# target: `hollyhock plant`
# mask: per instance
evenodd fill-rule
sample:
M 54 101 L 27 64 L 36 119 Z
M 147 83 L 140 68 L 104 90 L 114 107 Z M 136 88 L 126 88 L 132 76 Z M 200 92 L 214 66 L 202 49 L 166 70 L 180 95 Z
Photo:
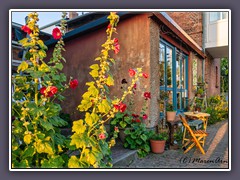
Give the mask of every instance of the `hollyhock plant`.
M 129 76 L 131 77 L 135 76 L 136 73 L 134 69 L 129 69 Z
M 71 81 L 70 82 L 70 87 L 71 89 L 75 89 L 78 85 L 78 81 L 79 80 L 75 79 Z
M 53 38 L 57 40 L 61 38 L 62 36 L 62 34 L 59 28 L 55 28 L 52 30 L 52 34 Z
M 27 33 L 27 34 L 31 34 L 32 32 L 30 28 L 26 25 L 25 25 L 21 27 L 21 30 Z
M 144 94 L 145 100 L 147 100 L 151 98 L 151 96 L 150 92 L 145 92 Z

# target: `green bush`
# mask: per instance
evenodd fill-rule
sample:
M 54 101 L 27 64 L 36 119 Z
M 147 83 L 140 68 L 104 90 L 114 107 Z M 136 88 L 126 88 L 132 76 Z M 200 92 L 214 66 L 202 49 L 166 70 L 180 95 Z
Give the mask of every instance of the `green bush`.
M 208 124 L 213 124 L 220 121 L 225 120 L 227 117 L 228 119 L 228 102 L 222 97 L 218 95 L 219 96 L 213 96 L 209 98 L 208 99 L 208 107 L 206 109 L 206 113 L 209 113 L 210 115 L 209 119 L 208 120 Z

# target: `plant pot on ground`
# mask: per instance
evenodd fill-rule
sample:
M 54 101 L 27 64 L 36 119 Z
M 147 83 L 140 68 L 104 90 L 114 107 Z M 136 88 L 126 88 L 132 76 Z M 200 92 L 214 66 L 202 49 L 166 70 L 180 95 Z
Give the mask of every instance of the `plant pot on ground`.
M 175 121 L 176 117 L 176 111 L 174 111 L 173 106 L 172 104 L 168 103 L 166 107 L 166 109 L 167 113 L 166 111 L 167 121 L 171 122 L 174 121 Z
M 160 154 L 164 152 L 166 141 L 168 138 L 168 133 L 164 132 L 162 133 L 155 133 L 151 136 L 150 141 L 151 151 L 154 153 Z

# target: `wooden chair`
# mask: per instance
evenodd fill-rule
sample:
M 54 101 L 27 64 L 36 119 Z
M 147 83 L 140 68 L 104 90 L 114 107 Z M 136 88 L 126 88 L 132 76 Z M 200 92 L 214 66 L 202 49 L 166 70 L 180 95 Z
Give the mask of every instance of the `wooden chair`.
M 179 116 L 182 121 L 185 128 L 184 129 L 183 138 L 182 145 L 183 143 L 184 154 L 188 152 L 190 150 L 195 146 L 200 150 L 202 154 L 205 154 L 205 152 L 203 148 L 204 143 L 206 135 L 207 136 L 208 136 L 208 132 L 207 134 L 205 130 L 192 130 L 187 121 L 183 116 L 179 114 Z

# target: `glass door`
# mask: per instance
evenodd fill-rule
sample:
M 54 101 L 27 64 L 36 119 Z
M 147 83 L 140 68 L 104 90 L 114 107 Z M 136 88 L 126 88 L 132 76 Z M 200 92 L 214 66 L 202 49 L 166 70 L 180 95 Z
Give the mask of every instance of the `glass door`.
M 187 107 L 187 91 L 188 87 L 187 80 L 187 62 L 188 60 L 186 55 L 181 52 L 180 52 L 173 46 L 164 41 L 160 41 L 160 57 L 159 61 L 160 69 L 160 93 L 164 91 L 165 92 L 167 92 L 168 96 L 168 103 L 173 104 L 174 110 L 178 110 L 176 111 L 181 112 Z M 162 106 L 160 103 L 160 109 L 162 110 Z

